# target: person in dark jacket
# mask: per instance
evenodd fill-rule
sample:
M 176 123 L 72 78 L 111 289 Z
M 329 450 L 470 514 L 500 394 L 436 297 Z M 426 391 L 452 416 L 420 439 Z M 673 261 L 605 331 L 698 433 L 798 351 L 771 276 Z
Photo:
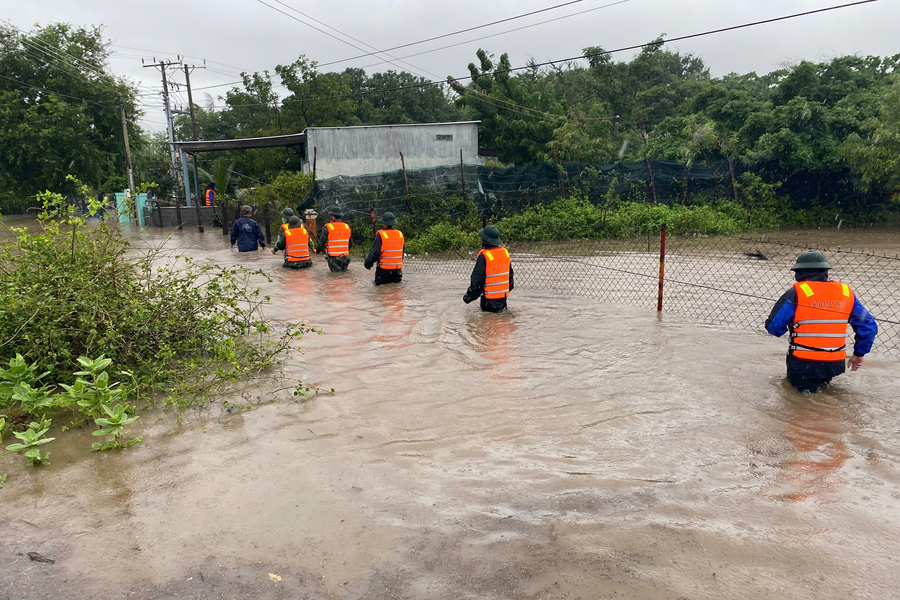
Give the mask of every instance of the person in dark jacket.
M 829 282 L 828 272 L 831 267 L 820 252 L 811 251 L 800 254 L 793 268 L 797 284 L 782 295 L 773 308 L 765 323 L 766 331 L 777 338 L 790 331 L 792 337 L 786 360 L 788 381 L 800 392 L 816 393 L 820 387 L 845 371 L 845 333 L 847 323 L 853 328 L 855 335 L 853 354 L 848 361 L 851 371 L 856 371 L 863 365 L 863 357 L 870 351 L 878 331 L 877 323 L 848 286 L 839 282 Z M 804 297 L 798 300 L 798 294 Z
M 318 231 L 318 241 L 316 249 L 317 254 L 326 253 L 326 261 L 331 272 L 342 272 L 346 271 L 351 261 L 349 252 L 353 245 L 350 227 L 343 220 L 344 212 L 340 206 L 335 205 L 329 208 L 328 212 L 331 216 L 331 221 Z M 329 243 L 329 235 L 332 237 Z
M 234 247 L 236 243 L 239 252 L 257 251 L 258 247 L 265 248 L 265 238 L 259 225 L 252 217 L 252 210 L 250 206 L 245 205 L 241 207 L 241 217 L 234 223 L 231 233 L 231 246 Z
M 374 282 L 375 286 L 391 283 L 400 283 L 402 279 L 402 269 L 404 242 L 402 233 L 396 229 L 397 219 L 391 212 L 385 212 L 380 219 L 381 223 L 385 225 L 384 229 L 376 232 L 372 248 L 364 262 L 364 266 L 368 271 L 378 262 L 376 269 Z
M 514 276 L 508 252 L 502 245 L 499 230 L 493 226 L 488 226 L 477 233 L 482 240 L 483 249 L 477 257 L 471 276 L 470 285 L 462 300 L 467 304 L 480 297 L 481 311 L 498 313 L 507 310 L 507 296 L 514 288 Z

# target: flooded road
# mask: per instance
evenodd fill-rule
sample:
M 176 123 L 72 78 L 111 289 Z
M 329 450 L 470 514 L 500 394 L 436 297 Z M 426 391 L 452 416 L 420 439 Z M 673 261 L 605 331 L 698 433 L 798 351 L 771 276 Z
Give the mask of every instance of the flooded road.
M 263 268 L 275 279 L 264 287 L 275 303 L 266 312 L 280 321 L 304 319 L 325 333 L 307 337 L 286 369 L 287 377 L 246 392 L 256 408 L 227 415 L 218 407 L 182 416 L 146 414 L 135 424 L 144 442 L 122 453 L 90 453 L 90 432 L 57 433 L 49 468 L 23 469 L 12 452 L 0 455 L 0 473 L 11 473 L 0 495 L 0 598 L 492 598 L 785 599 L 900 598 L 900 371 L 895 358 L 873 354 L 861 371 L 840 377 L 826 393 L 802 398 L 783 383 L 785 342 L 748 332 L 702 327 L 676 317 L 546 291 L 515 290 L 509 315 L 487 315 L 461 302 L 466 282 L 408 272 L 401 286 L 376 287 L 358 259 L 346 274 L 330 274 L 319 256 L 313 270 L 288 272 L 272 254 L 237 255 L 215 231 L 177 234 L 170 243 L 198 260 Z M 334 391 L 298 403 L 290 393 L 297 380 Z M 54 565 L 29 561 L 28 551 L 54 558 Z

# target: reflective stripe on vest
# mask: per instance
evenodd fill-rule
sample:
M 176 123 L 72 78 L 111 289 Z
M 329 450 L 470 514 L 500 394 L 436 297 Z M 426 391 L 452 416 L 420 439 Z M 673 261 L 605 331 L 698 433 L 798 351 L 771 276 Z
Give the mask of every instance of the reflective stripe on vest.
M 398 230 L 380 230 L 376 233 L 382 237 L 380 255 L 378 260 L 380 269 L 393 270 L 402 269 L 403 263 L 404 237 L 402 233 Z
M 326 246 L 326 254 L 329 256 L 345 256 L 349 254 L 349 246 L 351 234 L 351 229 L 346 223 L 340 222 L 334 222 L 326 224 L 328 234 Z
M 509 293 L 509 275 L 511 262 L 509 253 L 505 248 L 500 247 L 487 250 L 483 250 L 478 254 L 484 256 L 485 260 L 486 273 L 484 289 L 484 296 L 488 299 L 502 299 L 508 297 Z
M 854 302 L 853 294 L 847 285 L 839 282 L 816 282 L 808 281 L 795 284 L 797 299 L 794 321 L 791 327 L 789 351 L 794 357 L 805 360 L 828 362 L 843 361 L 846 357 L 845 344 L 839 343 L 836 339 L 845 339 L 847 326 Z
M 309 239 L 309 234 L 303 225 L 293 228 L 285 229 L 285 243 L 286 245 L 285 254 L 287 262 L 304 262 L 310 260 Z

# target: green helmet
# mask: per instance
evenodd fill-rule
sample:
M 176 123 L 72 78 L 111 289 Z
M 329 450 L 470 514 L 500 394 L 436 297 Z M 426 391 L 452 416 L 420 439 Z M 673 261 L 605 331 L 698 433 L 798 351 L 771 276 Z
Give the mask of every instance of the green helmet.
M 296 216 L 291 216 L 287 223 L 288 223 L 289 227 L 289 228 L 293 228 L 298 227 L 302 224 L 302 222 L 300 218 Z
M 282 219 L 286 222 L 290 220 L 290 218 L 294 216 L 294 211 L 290 208 L 286 208 L 282 210 L 280 214 Z
M 830 269 L 832 268 L 822 253 L 818 251 L 806 251 L 799 255 L 795 265 L 790 269 L 794 271 L 809 269 Z
M 388 226 L 397 226 L 397 220 L 394 214 L 390 212 L 384 212 L 380 219 L 381 223 Z
M 333 216 L 340 217 L 344 217 L 344 211 L 338 204 L 329 208 L 327 212 Z
M 496 246 L 501 246 L 502 242 L 500 238 L 500 233 L 496 226 L 489 225 L 478 232 L 479 237 L 486 243 Z

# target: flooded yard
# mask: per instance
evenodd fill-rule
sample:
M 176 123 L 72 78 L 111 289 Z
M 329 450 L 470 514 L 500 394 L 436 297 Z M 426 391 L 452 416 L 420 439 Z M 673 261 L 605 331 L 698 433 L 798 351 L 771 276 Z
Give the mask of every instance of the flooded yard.
M 686 317 L 530 286 L 514 291 L 508 315 L 483 314 L 461 302 L 465 279 L 408 270 L 401 285 L 376 287 L 358 259 L 345 274 L 330 274 L 320 256 L 311 270 L 288 271 L 268 252 L 251 255 L 232 253 L 218 230 L 176 233 L 168 243 L 200 261 L 262 268 L 275 279 L 263 289 L 274 298 L 268 314 L 283 322 L 301 320 L 321 328 L 286 365 L 284 379 L 265 380 L 232 400 L 253 403 L 253 409 L 226 412 L 219 406 L 182 414 L 144 414 L 135 428 L 144 442 L 124 452 L 90 453 L 90 431 L 57 432 L 50 467 L 30 469 L 11 451 L 0 454 L 0 473 L 11 473 L 0 494 L 0 598 L 215 598 L 456 599 L 460 598 L 817 599 L 900 598 L 900 373 L 896 357 L 874 352 L 860 372 L 844 374 L 826 392 L 803 398 L 784 382 L 785 341 L 725 327 L 701 326 Z M 302 403 L 291 393 L 299 379 L 324 391 Z M 141 233 L 148 244 L 160 240 L 158 230 Z M 29 551 L 56 562 L 34 562 Z

